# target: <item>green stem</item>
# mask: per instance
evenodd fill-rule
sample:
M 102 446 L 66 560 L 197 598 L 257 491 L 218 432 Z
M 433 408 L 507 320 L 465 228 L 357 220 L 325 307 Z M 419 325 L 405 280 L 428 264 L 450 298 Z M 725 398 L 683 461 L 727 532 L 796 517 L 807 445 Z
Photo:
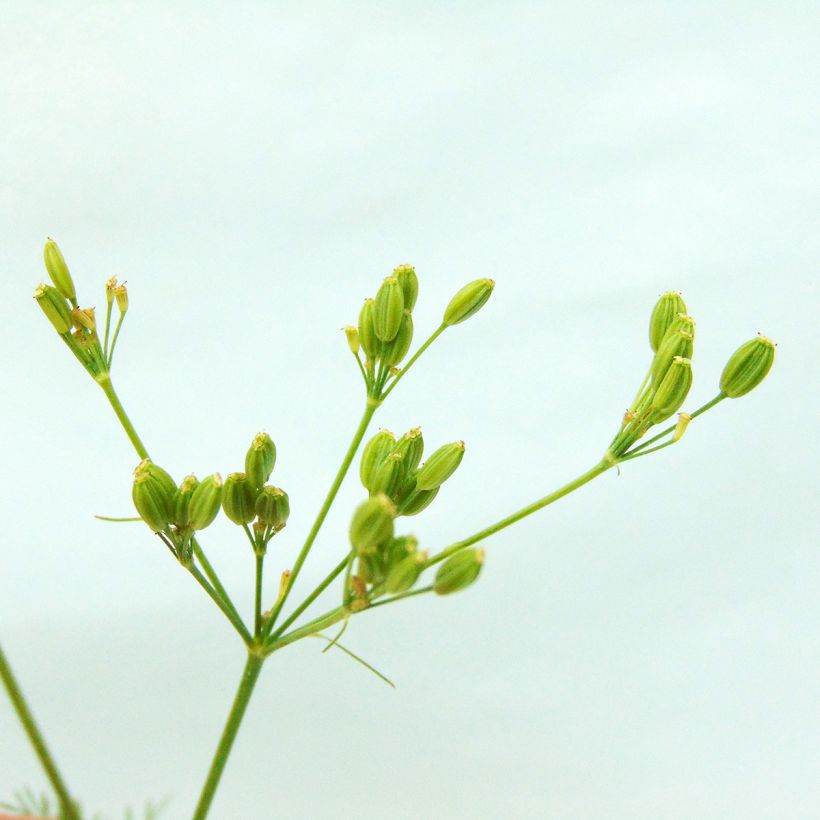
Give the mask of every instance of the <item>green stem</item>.
M 198 802 L 194 815 L 192 820 L 203 820 L 207 815 L 231 750 L 265 659 L 254 653 L 249 654 L 237 692 Z
M 271 644 L 277 640 L 287 629 L 319 596 L 346 568 L 348 563 L 348 557 L 345 557 L 305 599 L 270 637 L 268 643 Z
M 216 591 L 193 563 L 186 567 L 192 575 L 212 599 L 234 627 L 248 647 L 252 642 L 252 638 L 246 626 L 239 616 L 228 605 L 222 598 L 220 594 Z
M 124 313 L 120 313 L 113 336 L 110 349 L 108 353 L 107 365 L 110 370 L 114 351 L 125 315 Z
M 650 448 L 637 451 L 632 451 L 619 458 L 619 463 L 623 462 L 651 454 L 677 443 L 678 442 L 673 439 L 661 444 Z
M 89 374 L 95 377 L 95 375 L 89 364 L 88 360 L 79 347 L 69 332 L 63 334 L 59 334 L 67 346 Z
M 444 560 L 453 554 L 494 534 L 567 495 L 600 475 L 615 464 L 614 460 L 604 459 L 598 464 L 572 481 L 540 499 L 495 523 L 460 541 L 455 542 L 431 558 L 427 561 L 427 566 L 432 566 Z
M 328 513 L 370 422 L 380 403 L 379 401 L 369 398 L 364 412 L 341 464 L 325 499 L 293 567 L 289 584 L 285 592 L 276 603 L 263 629 L 263 639 L 269 635 L 295 583 L 300 571 Z
M 280 649 L 300 639 L 316 633 L 336 624 L 349 615 L 345 607 L 338 607 L 313 620 L 301 627 L 295 630 L 278 638 L 275 643 L 271 644 L 266 647 L 265 654 L 267 656 Z
M 241 618 L 236 607 L 227 591 L 221 582 L 216 572 L 207 558 L 202 547 L 194 536 L 192 539 L 192 545 L 194 554 L 201 565 L 205 574 L 215 589 L 219 594 L 225 603 L 231 610 L 234 616 L 241 622 Z
M 433 591 L 433 584 L 422 588 L 410 590 L 376 602 L 371 604 L 367 609 L 373 609 L 377 607 L 393 603 L 408 598 L 427 593 Z
M 148 452 L 138 435 L 115 391 L 108 373 L 101 373 L 96 379 L 109 401 L 117 417 L 138 454 L 143 459 L 148 458 Z
M 27 703 L 18 682 L 14 676 L 8 661 L 0 646 L 0 675 L 20 721 L 46 773 L 48 779 L 57 794 L 64 820 L 80 820 L 79 814 Z
M 673 424 L 668 427 L 642 444 L 628 451 L 626 455 L 632 455 L 644 449 L 673 431 L 674 431 L 677 425 Z M 721 392 L 711 400 L 696 410 L 691 415 L 692 420 L 710 409 L 726 398 L 726 394 Z
M 426 350 L 449 325 L 442 323 L 415 353 L 401 370 L 389 387 L 382 395 L 382 401 L 386 398 L 412 366 Z
M 256 552 L 256 559 L 255 603 L 254 634 L 257 638 L 261 635 L 262 623 L 262 586 L 263 578 L 264 552 Z

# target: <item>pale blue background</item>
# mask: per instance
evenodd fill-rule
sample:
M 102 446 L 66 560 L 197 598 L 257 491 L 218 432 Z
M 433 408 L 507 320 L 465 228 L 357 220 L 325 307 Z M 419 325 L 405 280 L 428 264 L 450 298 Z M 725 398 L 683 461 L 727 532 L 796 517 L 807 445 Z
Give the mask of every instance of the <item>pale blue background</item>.
M 111 817 L 142 799 L 173 796 L 166 818 L 189 817 L 242 666 L 242 651 L 221 617 L 141 525 L 103 526 L 92 513 L 127 514 L 133 454 L 101 395 L 59 344 L 29 297 L 43 275 L 40 252 L 46 233 L 59 238 L 85 302 L 102 305 L 102 282 L 113 273 L 128 281 L 133 301 L 116 362 L 116 382 L 150 449 L 175 474 L 238 469 L 250 436 L 264 427 L 280 445 L 275 480 L 292 494 L 293 520 L 271 551 L 271 570 L 291 562 L 361 412 L 360 384 L 339 330 L 396 263 L 414 262 L 422 280 L 416 323 L 420 334 L 433 329 L 450 295 L 467 280 L 490 274 L 499 284 L 486 311 L 441 339 L 379 415 L 378 423 L 399 431 L 420 423 L 431 446 L 460 437 L 468 442 L 465 464 L 427 514 L 411 522 L 423 545 L 434 548 L 473 531 L 572 477 L 600 457 L 648 362 L 646 316 L 660 291 L 681 288 L 699 325 L 692 407 L 713 396 L 720 367 L 737 344 L 761 330 L 780 341 L 777 366 L 762 389 L 703 418 L 678 447 L 602 478 L 566 501 L 489 541 L 486 572 L 474 590 L 447 600 L 420 600 L 356 619 L 345 639 L 400 684 L 394 692 L 339 654 L 320 655 L 318 642 L 301 643 L 267 667 L 214 808 L 217 818 L 709 818 L 820 818 L 820 556 L 817 527 L 817 356 L 820 187 L 820 18 L 816 2 L 735 3 L 3 3 L 0 32 L 0 253 L 3 369 L 0 634 L 75 791 Z M 0 796 L 43 779 L 5 700 L 0 699 Z M 205 542 L 245 612 L 250 609 L 251 556 L 232 528 L 222 523 Z M 304 581 L 318 580 L 344 548 L 348 515 L 363 492 L 350 478 L 306 568 Z

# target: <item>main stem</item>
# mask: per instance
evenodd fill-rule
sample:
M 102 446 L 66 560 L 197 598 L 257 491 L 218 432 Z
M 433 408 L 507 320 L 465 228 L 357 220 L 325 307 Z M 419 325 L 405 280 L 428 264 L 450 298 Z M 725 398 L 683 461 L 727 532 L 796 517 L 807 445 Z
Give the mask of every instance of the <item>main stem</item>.
M 20 721 L 45 771 L 49 781 L 57 794 L 63 817 L 67 820 L 80 820 L 77 810 L 53 758 L 31 712 L 3 651 L 0 646 L 0 675 Z
M 265 659 L 250 651 L 236 695 L 196 808 L 192 820 L 201 820 L 206 817 L 218 786 L 225 766 Z
M 275 605 L 263 629 L 263 636 L 267 637 L 270 633 L 282 608 L 295 584 L 297 577 L 330 509 L 352 461 L 369 425 L 371 419 L 380 404 L 379 400 L 369 398 L 366 407 L 356 431 L 326 497 L 292 569 L 290 581 L 284 593 Z

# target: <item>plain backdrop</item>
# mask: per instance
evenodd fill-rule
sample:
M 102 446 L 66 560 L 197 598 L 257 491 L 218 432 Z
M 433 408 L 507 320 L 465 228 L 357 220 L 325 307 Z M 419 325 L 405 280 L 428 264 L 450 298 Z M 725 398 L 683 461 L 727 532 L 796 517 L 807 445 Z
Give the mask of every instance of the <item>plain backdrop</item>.
M 463 437 L 468 455 L 431 509 L 405 524 L 431 550 L 467 535 L 571 479 L 600 458 L 648 365 L 647 315 L 661 291 L 680 288 L 699 324 L 690 410 L 714 395 L 722 364 L 737 345 L 761 330 L 779 342 L 777 366 L 762 387 L 695 422 L 680 445 L 607 474 L 559 504 L 488 540 L 485 572 L 472 590 L 446 599 L 419 599 L 355 618 L 344 640 L 398 683 L 395 692 L 339 653 L 305 640 L 266 666 L 214 806 L 214 818 L 545 818 L 549 819 L 820 818 L 820 560 L 817 498 L 818 217 L 820 213 L 820 15 L 816 2 L 483 3 L 5 2 L 0 23 L 0 252 L 2 359 L 0 636 L 70 784 L 88 807 L 117 819 L 128 806 L 168 797 L 167 820 L 189 817 L 241 673 L 243 648 L 219 613 L 142 525 L 103 525 L 93 514 L 128 515 L 134 453 L 99 390 L 70 357 L 32 301 L 46 234 L 60 241 L 84 303 L 101 308 L 106 277 L 126 279 L 132 297 L 114 368 L 115 384 L 151 452 L 174 475 L 239 470 L 252 435 L 268 429 L 280 449 L 273 480 L 292 497 L 292 521 L 271 547 L 266 598 L 273 599 L 278 571 L 291 564 L 359 419 L 363 388 L 340 331 L 396 264 L 412 262 L 422 280 L 415 318 L 419 342 L 435 327 L 451 294 L 474 277 L 492 276 L 499 284 L 486 309 L 439 340 L 379 413 L 372 429 L 422 427 L 429 448 Z M 46 782 L 3 693 L 0 697 L 0 799 Z M 203 540 L 244 614 L 251 611 L 252 557 L 237 528 L 220 521 Z M 306 592 L 345 551 L 349 516 L 363 494 L 354 471 L 345 484 L 302 575 Z

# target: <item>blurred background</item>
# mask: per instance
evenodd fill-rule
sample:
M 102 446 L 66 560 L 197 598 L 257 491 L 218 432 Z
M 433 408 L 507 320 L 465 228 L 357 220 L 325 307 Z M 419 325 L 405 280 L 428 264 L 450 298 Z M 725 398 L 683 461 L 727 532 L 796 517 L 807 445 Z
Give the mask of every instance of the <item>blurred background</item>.
M 279 570 L 291 564 L 360 418 L 362 387 L 340 329 L 397 263 L 413 262 L 421 280 L 416 339 L 426 339 L 454 291 L 471 279 L 491 275 L 498 285 L 487 308 L 440 339 L 377 415 L 373 429 L 422 426 L 428 447 L 463 437 L 468 455 L 431 509 L 407 524 L 430 550 L 471 533 L 587 470 L 602 455 L 648 365 L 647 320 L 659 293 L 679 288 L 698 322 L 692 409 L 713 396 L 724 362 L 737 345 L 761 331 L 779 341 L 777 365 L 762 387 L 695 422 L 680 445 L 607 474 L 564 501 L 489 540 L 484 574 L 470 591 L 444 599 L 421 598 L 354 619 L 344 642 L 398 683 L 395 691 L 319 641 L 302 641 L 267 665 L 213 808 L 215 818 L 750 818 L 820 817 L 820 618 L 817 486 L 817 329 L 820 190 L 820 11 L 810 2 L 457 3 L 37 3 L 8 1 L 0 33 L 0 262 L 3 351 L 0 636 L 74 793 L 107 817 L 167 796 L 166 818 L 189 818 L 242 670 L 243 649 L 222 617 L 142 524 L 101 524 L 93 514 L 128 515 L 134 454 L 102 395 L 64 349 L 30 297 L 45 274 L 40 250 L 47 234 L 59 240 L 84 304 L 103 306 L 105 278 L 127 280 L 132 305 L 119 342 L 113 380 L 149 450 L 176 477 L 240 469 L 252 435 L 267 429 L 280 450 L 273 480 L 290 493 L 293 516 L 269 552 L 267 597 L 272 600 Z M 0 697 L 0 799 L 46 782 L 3 693 Z M 244 613 L 252 610 L 252 556 L 237 529 L 223 521 L 208 531 L 203 543 Z M 301 576 L 306 593 L 346 550 L 348 518 L 364 492 L 352 473 Z

